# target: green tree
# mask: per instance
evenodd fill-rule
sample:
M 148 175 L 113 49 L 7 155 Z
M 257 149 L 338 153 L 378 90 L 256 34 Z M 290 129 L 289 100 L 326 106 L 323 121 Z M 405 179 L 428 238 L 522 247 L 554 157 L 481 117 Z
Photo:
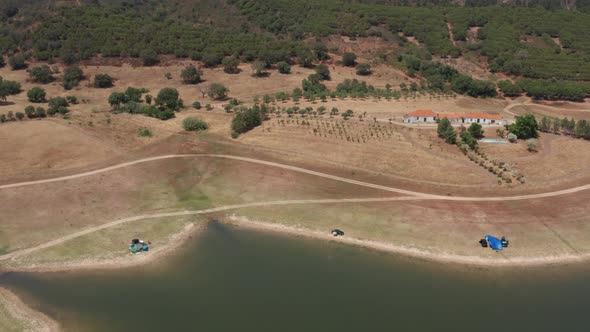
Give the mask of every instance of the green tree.
M 77 66 L 70 66 L 72 67 L 67 67 L 64 71 L 64 80 L 63 85 L 66 90 L 70 90 L 74 87 L 78 85 L 80 81 L 84 78 L 83 72 L 81 68 Z
M 57 113 L 64 115 L 69 112 L 68 108 L 69 104 L 66 98 L 62 97 L 55 97 L 48 100 L 48 114 L 53 115 Z
M 551 125 L 551 120 L 549 117 L 545 116 L 543 116 L 540 123 L 539 124 L 539 130 L 543 132 L 549 132 Z
M 315 54 L 316 59 L 320 61 L 330 60 L 330 57 L 328 53 L 328 48 L 323 44 L 318 42 L 314 45 L 313 50 Z
M 315 68 L 316 73 L 321 77 L 321 80 L 329 80 L 331 79 L 330 75 L 330 71 L 328 67 L 322 63 Z
M 561 127 L 561 120 L 557 119 L 559 118 L 554 118 L 552 122 L 552 130 L 554 134 L 559 134 Z
M 42 107 L 37 107 L 35 111 L 35 114 L 37 118 L 45 118 L 46 116 L 46 112 L 44 108 Z
M 183 120 L 182 125 L 185 131 L 200 131 L 208 129 L 208 124 L 204 121 L 198 118 L 192 117 L 188 117 Z
M 142 94 L 148 92 L 148 90 L 144 88 L 140 88 L 128 87 L 125 92 L 125 94 L 127 97 L 128 103 L 129 101 L 138 103 L 141 102 L 141 98 Z
M 97 88 L 109 88 L 113 86 L 113 80 L 111 76 L 107 74 L 96 74 L 94 80 L 94 87 Z
M 515 134 L 519 139 L 523 139 L 536 138 L 538 137 L 538 125 L 534 115 L 532 114 L 527 114 L 524 116 L 520 116 L 516 117 L 516 122 L 513 124 L 507 126 L 507 128 L 510 132 Z
M 285 61 L 281 61 L 276 64 L 279 73 L 284 74 L 290 74 L 291 70 L 291 66 L 286 62 Z
M 28 118 L 35 118 L 36 116 L 35 111 L 35 107 L 31 105 L 30 105 L 26 107 L 25 107 L 24 111 Z
M 15 115 L 16 117 L 19 121 L 24 119 L 24 113 L 20 112 L 16 112 Z
M 581 138 L 590 139 L 590 125 L 587 120 L 579 120 L 576 124 L 574 132 L 574 135 L 579 138 Z
M 157 52 L 152 49 L 146 49 L 142 51 L 140 56 L 144 66 L 153 66 L 159 63 L 160 62 Z
M 267 76 L 268 74 L 267 70 L 266 72 L 267 67 L 266 63 L 262 61 L 256 61 L 251 64 L 251 68 L 255 71 L 255 76 L 260 77 Z
M 254 107 L 241 110 L 236 113 L 232 121 L 232 136 L 235 138 L 240 134 L 244 133 L 260 125 L 265 117 L 264 112 L 261 106 L 255 105 Z
M 353 116 L 353 111 L 349 109 L 347 110 L 346 111 L 342 113 L 342 116 L 344 120 L 348 120 L 349 118 L 349 117 Z
M 128 102 L 128 97 L 125 93 L 119 92 L 115 92 L 111 93 L 108 99 L 109 104 L 116 109 L 117 108 L 122 104 L 124 104 Z
M 338 114 L 339 112 L 338 108 L 334 107 L 333 107 L 330 112 L 330 117 L 332 117 Z
M 201 77 L 203 73 L 193 65 L 189 65 L 182 70 L 181 74 L 182 82 L 185 84 L 196 84 L 200 82 L 201 81 Z
M 201 60 L 203 61 L 204 66 L 209 68 L 214 67 L 222 63 L 223 57 L 221 54 L 217 53 L 207 53 L 203 55 Z
M 28 101 L 34 103 L 42 103 L 46 101 L 46 93 L 44 89 L 39 87 L 32 87 L 27 93 Z
M 468 146 L 473 150 L 475 150 L 477 147 L 478 143 L 476 138 L 474 138 L 468 130 L 465 130 L 460 133 L 461 141 Z M 446 129 L 447 131 L 449 130 L 447 129 Z
M 219 100 L 222 99 L 226 98 L 228 93 L 229 93 L 229 89 L 222 84 L 220 83 L 212 83 L 209 87 L 207 93 L 210 98 Z
M 508 80 L 503 80 L 499 82 L 498 81 L 498 86 L 502 92 L 504 96 L 509 97 L 514 97 L 518 96 L 522 94 L 522 91 L 521 87 L 517 84 L 515 84 Z
M 443 139 L 448 143 L 453 144 L 457 143 L 456 142 L 457 133 L 450 123 L 449 119 L 445 118 L 444 118 L 439 121 L 437 128 L 437 132 L 439 137 Z
M 345 67 L 346 66 L 352 67 L 356 65 L 356 61 L 357 57 L 356 54 L 349 52 L 347 52 L 343 54 L 342 59 L 342 63 Z
M 480 139 L 484 137 L 484 131 L 481 125 L 477 123 L 472 123 L 468 129 L 469 134 L 474 138 L 476 139 Z
M 19 94 L 22 91 L 20 83 L 13 81 L 3 80 L 3 79 L 0 75 L 0 100 L 5 102 L 6 101 L 8 96 L 13 95 Z
M 360 63 L 355 66 L 356 71 L 356 74 L 359 75 L 366 76 L 371 74 L 371 68 L 370 64 L 366 63 Z
M 239 67 L 240 61 L 237 57 L 231 56 L 232 57 L 227 57 L 223 59 L 222 63 L 224 68 L 224 72 L 230 74 L 236 74 L 240 72 Z
M 309 68 L 313 67 L 313 56 L 310 50 L 308 49 L 301 49 L 297 51 L 297 60 L 298 64 L 304 67 Z
M 23 53 L 20 53 L 10 56 L 8 62 L 12 70 L 16 70 L 25 69 L 27 66 L 26 61 L 26 57 Z
M 28 73 L 30 77 L 32 82 L 37 83 L 46 84 L 52 82 L 54 79 L 52 71 L 49 66 L 45 65 L 41 65 L 43 66 L 38 66 L 27 69 L 27 73 Z
M 181 99 L 179 97 L 179 92 L 175 88 L 171 88 L 167 87 L 160 90 L 155 100 L 155 105 L 159 106 L 162 109 L 166 109 L 170 110 L 177 111 L 182 107 L 183 107 Z

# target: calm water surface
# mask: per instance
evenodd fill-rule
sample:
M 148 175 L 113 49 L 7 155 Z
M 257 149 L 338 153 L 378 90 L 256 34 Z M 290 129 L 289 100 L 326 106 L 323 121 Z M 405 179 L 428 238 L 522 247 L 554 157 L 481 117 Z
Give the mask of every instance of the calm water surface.
M 557 267 L 541 269 L 497 272 L 415 261 L 369 250 L 313 240 L 249 231 L 212 223 L 206 232 L 193 239 L 187 250 L 156 265 L 125 270 L 75 273 L 13 273 L 0 276 L 0 286 L 8 287 L 24 298 L 27 303 L 57 320 L 69 331 L 374 331 L 590 331 L 590 269 L 567 270 Z

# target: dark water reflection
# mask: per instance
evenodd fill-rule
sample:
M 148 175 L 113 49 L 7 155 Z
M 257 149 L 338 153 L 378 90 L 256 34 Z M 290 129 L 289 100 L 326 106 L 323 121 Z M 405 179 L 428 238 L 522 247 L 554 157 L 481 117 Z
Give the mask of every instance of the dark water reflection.
M 24 297 L 25 301 L 59 321 L 70 331 L 390 331 L 588 331 L 590 300 L 590 270 L 583 267 L 571 268 L 553 267 L 531 270 L 518 269 L 494 271 L 415 261 L 369 250 L 313 240 L 243 230 L 212 223 L 207 231 L 194 240 L 184 252 L 157 265 L 116 271 L 98 271 L 78 273 L 11 273 L 0 277 L 0 286 L 8 287 Z

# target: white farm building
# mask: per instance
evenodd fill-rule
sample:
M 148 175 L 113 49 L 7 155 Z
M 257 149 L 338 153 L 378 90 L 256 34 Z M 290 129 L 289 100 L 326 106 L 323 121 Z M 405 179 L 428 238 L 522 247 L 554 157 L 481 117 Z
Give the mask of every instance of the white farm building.
M 481 112 L 475 113 L 435 113 L 431 110 L 417 110 L 404 116 L 403 122 L 412 124 L 429 123 L 436 123 L 438 119 L 446 118 L 449 119 L 452 124 L 467 124 L 476 123 L 484 125 L 504 125 L 508 122 L 499 114 L 494 114 Z
M 437 116 L 438 115 L 431 110 L 417 110 L 405 115 L 404 118 L 403 122 L 408 123 L 432 123 L 436 122 Z

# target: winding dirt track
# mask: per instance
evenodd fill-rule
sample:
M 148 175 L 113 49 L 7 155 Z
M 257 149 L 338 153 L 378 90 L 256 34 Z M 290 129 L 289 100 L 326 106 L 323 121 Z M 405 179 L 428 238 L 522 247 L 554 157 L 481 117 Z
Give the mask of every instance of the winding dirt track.
M 133 221 L 156 218 L 204 214 L 242 208 L 278 205 L 299 204 L 316 204 L 395 201 L 412 200 L 441 200 L 464 201 L 499 201 L 522 200 L 549 197 L 574 193 L 590 189 L 590 184 L 563 190 L 537 194 L 503 197 L 455 197 L 429 194 L 411 191 L 359 181 L 288 165 L 255 159 L 230 155 L 208 154 L 186 154 L 182 155 L 169 155 L 147 158 L 124 163 L 96 170 L 63 177 L 1 185 L 0 190 L 40 184 L 64 181 L 98 174 L 142 163 L 174 158 L 186 158 L 203 157 L 222 158 L 255 163 L 289 170 L 376 189 L 408 195 L 403 197 L 375 198 L 333 199 L 299 200 L 286 200 L 250 203 L 225 206 L 195 211 L 184 211 L 135 216 L 117 220 L 94 227 L 89 228 L 36 246 L 0 256 L 0 260 L 15 259 L 20 256 L 42 249 L 57 245 L 69 240 L 107 228 Z
M 360 181 L 355 180 L 302 168 L 279 163 L 244 157 L 220 154 L 182 154 L 180 155 L 169 155 L 159 156 L 136 160 L 92 171 L 66 176 L 40 180 L 0 185 L 0 190 L 5 189 L 56 182 L 90 176 L 110 171 L 143 163 L 174 158 L 187 158 L 204 157 L 229 159 L 260 164 L 268 166 L 280 168 L 348 183 L 371 188 L 428 199 L 459 201 L 509 201 L 533 199 L 551 197 L 570 194 L 590 189 L 590 184 L 557 191 L 535 194 L 499 197 L 484 197 L 452 196 L 436 195 L 412 191 L 391 187 Z

